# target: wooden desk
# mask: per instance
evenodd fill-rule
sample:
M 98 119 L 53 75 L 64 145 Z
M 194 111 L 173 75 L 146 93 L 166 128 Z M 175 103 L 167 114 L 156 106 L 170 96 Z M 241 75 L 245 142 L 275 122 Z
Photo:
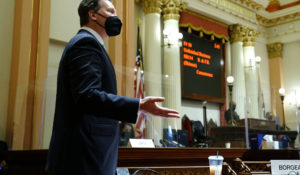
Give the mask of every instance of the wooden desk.
M 142 148 L 138 149 L 128 148 L 119 148 L 119 154 L 118 167 L 128 167 L 132 171 L 145 167 L 151 167 L 157 170 L 176 172 L 176 168 L 181 172 L 186 172 L 187 170 L 203 172 L 204 175 L 208 172 L 208 155 L 215 155 L 217 151 L 224 157 L 224 161 L 230 163 L 236 158 L 240 158 L 244 161 L 269 161 L 272 159 L 278 159 L 282 160 L 287 159 L 299 159 L 298 150 L 257 150 L 255 151 L 243 149 L 210 149 L 188 148 L 162 148 L 146 149 Z M 8 175 L 51 175 L 44 172 L 48 150 L 31 150 L 27 151 L 9 151 L 6 157 L 9 169 Z
M 211 155 L 216 155 L 218 150 L 220 156 L 221 154 L 224 158 L 224 162 L 225 161 L 229 162 L 238 157 L 240 158 L 244 155 L 247 150 L 245 149 L 221 149 L 223 148 L 218 149 L 214 148 L 210 149 L 198 148 L 155 148 L 151 149 L 147 148 L 119 148 L 119 155 L 118 166 L 123 167 L 137 167 L 160 166 L 158 167 L 165 166 L 208 166 L 208 157 Z
M 178 175 L 176 174 L 185 175 L 210 175 L 209 166 L 167 166 L 165 167 L 127 167 L 130 173 L 131 174 L 132 174 L 139 170 L 146 169 L 150 169 L 160 173 L 162 175 Z M 155 175 L 155 173 L 151 173 L 151 171 L 147 170 L 149 171 L 140 171 L 139 175 L 141 174 L 150 175 L 150 173 L 154 175 Z
M 231 142 L 231 147 L 236 148 L 246 148 L 245 131 L 245 127 L 241 126 L 224 126 L 222 127 L 217 127 L 211 128 L 211 132 L 215 135 L 214 145 L 210 145 L 216 147 L 225 147 L 225 143 L 229 141 Z M 250 135 L 251 134 L 275 135 L 279 136 L 280 135 L 285 135 L 291 138 L 292 142 L 291 147 L 294 148 L 294 142 L 297 136 L 297 131 L 278 131 L 274 130 L 256 129 L 251 129 L 251 127 L 248 131 Z

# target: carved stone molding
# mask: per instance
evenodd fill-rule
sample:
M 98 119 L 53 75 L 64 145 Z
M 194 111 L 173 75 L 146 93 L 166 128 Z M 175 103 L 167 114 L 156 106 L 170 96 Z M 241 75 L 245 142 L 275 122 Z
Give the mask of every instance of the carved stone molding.
M 242 33 L 244 33 L 243 42 L 243 46 L 255 46 L 255 41 L 256 37 L 260 34 L 259 32 L 253 29 L 249 28 L 244 28 L 244 32 Z
M 269 44 L 267 45 L 267 49 L 269 57 L 269 59 L 274 58 L 282 57 L 282 53 L 283 45 L 281 42 L 277 42 L 275 43 Z
M 145 14 L 156 13 L 160 14 L 162 10 L 161 11 L 162 4 L 162 0 L 143 0 L 144 10 L 144 12 Z
M 255 41 L 256 37 L 260 34 L 259 32 L 255 30 L 244 26 L 240 24 L 236 24 L 229 26 L 229 31 L 230 39 L 231 43 L 238 42 L 243 42 L 243 46 L 255 46 Z
M 187 8 L 187 3 L 182 0 L 162 0 L 163 8 L 162 6 L 163 16 L 164 21 L 172 19 L 177 20 L 181 19 L 180 18 L 180 12 L 185 9 Z
M 256 10 L 263 10 L 264 9 L 263 5 L 259 4 L 252 0 L 238 0 L 242 3 L 245 4 L 250 7 L 251 7 Z
M 283 16 L 282 16 L 275 18 L 269 19 L 264 17 L 257 14 L 256 17 L 259 22 L 266 27 L 271 27 L 275 25 L 279 25 L 290 21 L 296 20 L 298 19 L 299 21 L 300 16 L 300 12 L 297 12 L 290 14 Z
M 230 26 L 229 27 L 229 31 L 230 39 L 231 43 L 238 42 L 242 42 L 243 40 L 244 35 L 246 34 L 244 34 L 245 30 L 244 32 L 245 27 L 240 24 L 235 24 Z

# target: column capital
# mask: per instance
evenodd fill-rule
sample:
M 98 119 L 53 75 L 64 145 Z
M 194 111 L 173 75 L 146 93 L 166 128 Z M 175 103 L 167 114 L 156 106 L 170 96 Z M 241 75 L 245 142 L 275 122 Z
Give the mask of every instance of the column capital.
M 243 25 L 239 24 L 234 24 L 229 26 L 229 31 L 230 39 L 231 43 L 240 42 L 244 41 L 243 40 L 244 34 L 244 29 L 245 27 Z
M 177 20 L 179 21 L 180 17 L 180 12 L 185 9 L 187 8 L 187 3 L 182 0 L 162 0 L 162 4 L 163 4 L 162 8 L 163 14 L 163 19 L 164 21 L 172 19 Z
M 144 8 L 144 12 L 146 15 L 152 13 L 156 13 L 160 14 L 162 10 L 161 11 L 162 4 L 162 0 L 142 0 L 143 2 Z M 141 0 L 135 0 L 138 2 Z
M 275 42 L 277 43 L 272 43 L 267 45 L 267 48 L 269 59 L 273 58 L 282 57 L 282 53 L 283 45 L 281 42 Z
M 244 28 L 243 46 L 255 46 L 255 41 L 256 37 L 261 33 L 253 29 L 249 28 Z

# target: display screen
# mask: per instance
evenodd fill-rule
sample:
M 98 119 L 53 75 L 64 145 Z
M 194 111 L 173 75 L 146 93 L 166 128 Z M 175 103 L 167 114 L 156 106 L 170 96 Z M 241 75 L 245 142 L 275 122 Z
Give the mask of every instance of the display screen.
M 224 91 L 225 82 L 224 69 L 224 64 L 223 51 L 224 47 L 222 42 L 216 40 L 212 40 L 206 36 L 200 37 L 194 34 L 183 31 L 182 30 L 183 38 L 181 50 L 181 55 L 182 93 L 183 97 L 192 99 L 210 101 L 223 103 L 225 98 Z

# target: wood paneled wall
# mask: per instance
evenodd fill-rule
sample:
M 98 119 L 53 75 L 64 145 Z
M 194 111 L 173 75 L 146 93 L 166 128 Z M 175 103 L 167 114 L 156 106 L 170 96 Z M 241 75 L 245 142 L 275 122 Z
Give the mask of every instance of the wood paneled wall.
M 30 149 L 36 149 L 41 148 L 42 138 L 43 119 L 44 113 L 43 108 L 44 100 L 45 84 L 47 76 L 48 59 L 49 37 L 50 13 L 50 0 L 15 0 L 14 25 L 12 57 L 8 109 L 6 140 L 11 148 L 15 150 Z
M 117 78 L 118 88 L 118 94 L 126 96 L 134 97 L 134 75 L 135 59 L 136 55 L 135 51 L 135 40 L 136 36 L 135 35 L 136 31 L 134 5 L 135 7 L 135 1 L 114 1 L 116 10 L 118 15 L 122 21 L 123 25 L 121 34 L 118 36 L 109 38 L 109 54 L 112 61 L 115 67 L 116 74 Z

